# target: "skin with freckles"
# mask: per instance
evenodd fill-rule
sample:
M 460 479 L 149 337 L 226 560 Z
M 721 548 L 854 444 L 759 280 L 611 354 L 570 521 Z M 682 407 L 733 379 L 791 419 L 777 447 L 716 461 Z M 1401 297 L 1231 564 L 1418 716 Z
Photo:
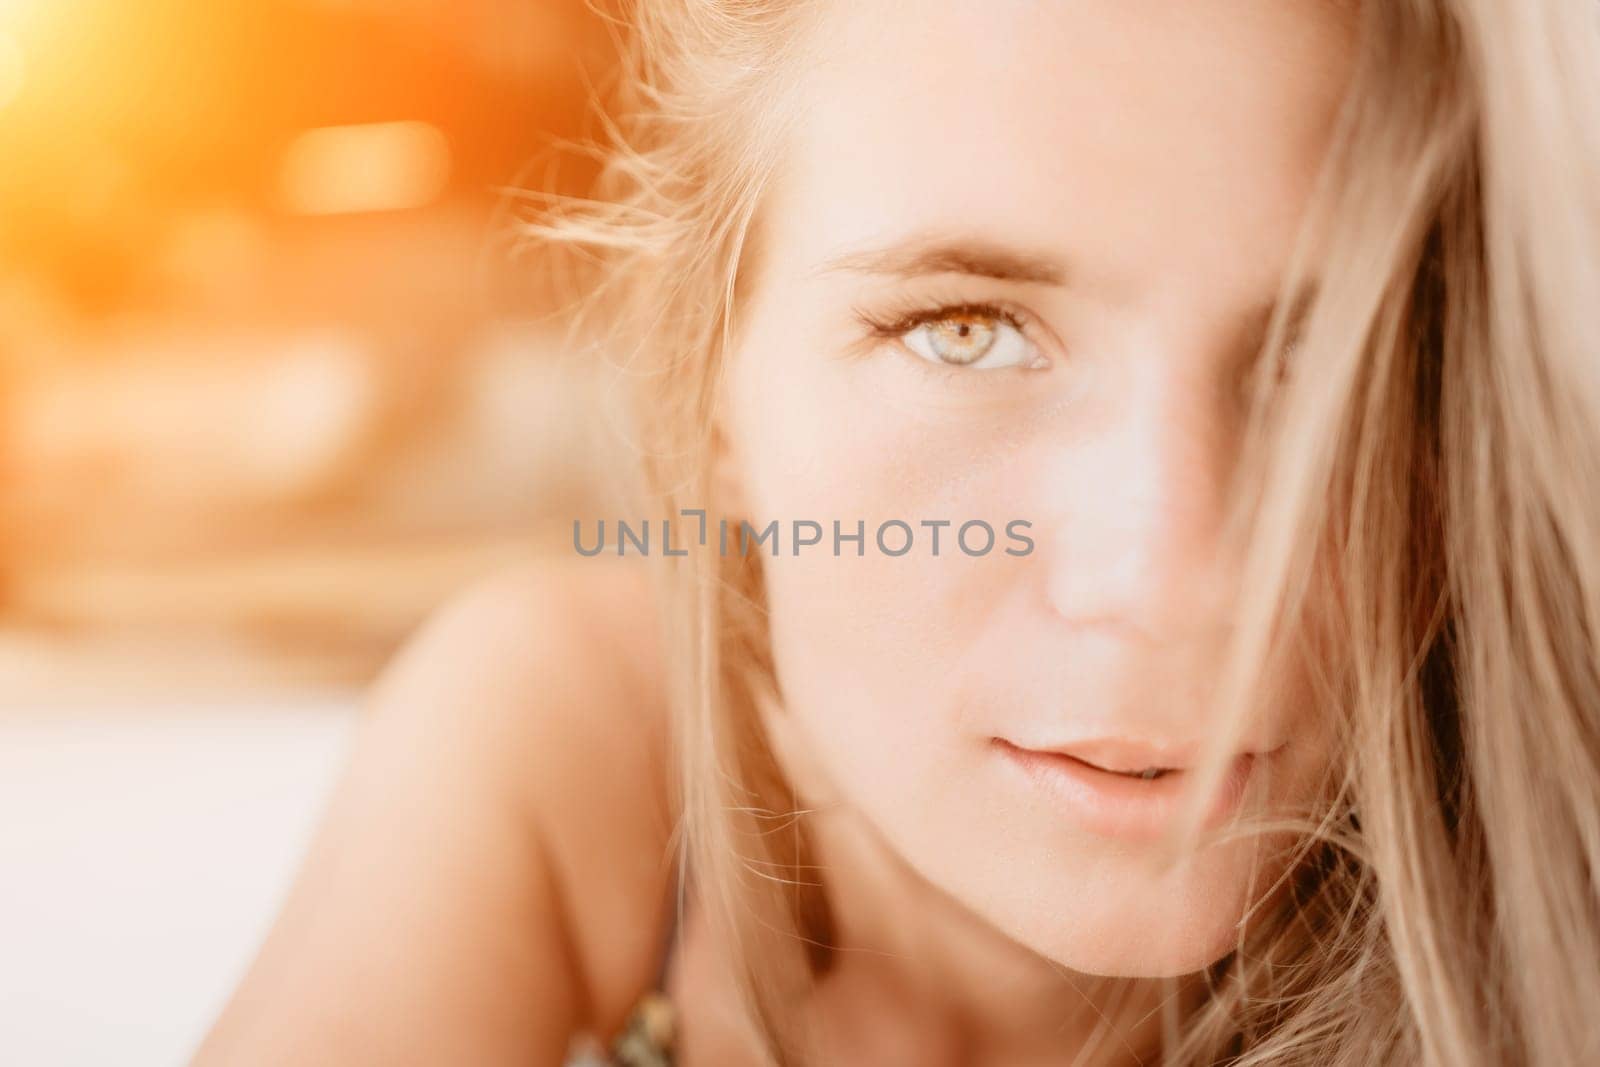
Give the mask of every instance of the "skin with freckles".
M 1147 834 L 1109 830 L 1007 751 L 1073 749 L 1110 771 L 1187 765 L 1213 725 L 1203 707 L 1229 618 L 1228 588 L 1238 563 L 1223 548 L 1219 530 L 1243 423 L 1242 383 L 1258 353 L 1349 72 L 1353 29 L 1340 5 L 1242 0 L 1218 4 L 1003 3 L 929 5 L 833 4 L 821 20 L 798 91 L 802 111 L 760 219 L 763 254 L 725 381 L 721 481 L 734 509 L 755 521 L 866 521 L 867 551 L 817 549 L 763 559 L 781 704 L 766 714 L 777 752 L 809 803 L 860 825 L 880 863 L 901 867 L 989 927 L 1071 972 L 1126 976 L 1180 975 L 1227 952 L 1272 848 L 1246 841 L 1212 845 L 1176 866 Z M 1295 677 L 1286 677 L 1271 716 L 1246 731 L 1251 803 L 1289 807 L 1306 801 L 1330 754 Z M 953 543 L 956 525 L 1027 520 L 1032 553 L 967 556 Z M 918 537 L 903 557 L 876 552 L 871 531 L 892 518 L 912 524 Z M 922 520 L 948 520 L 937 555 Z

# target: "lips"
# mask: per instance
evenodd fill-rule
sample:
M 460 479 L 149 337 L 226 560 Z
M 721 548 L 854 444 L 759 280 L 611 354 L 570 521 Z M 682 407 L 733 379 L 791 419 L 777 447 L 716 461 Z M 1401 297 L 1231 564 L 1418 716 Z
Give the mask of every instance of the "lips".
M 1160 836 L 1186 814 L 1191 792 L 1191 772 L 1198 762 L 1196 749 L 1159 746 L 1123 741 L 1096 741 L 1055 748 L 1029 748 L 1001 738 L 993 738 L 994 751 L 1012 772 L 1019 772 L 1025 785 L 1063 810 L 1069 818 L 1091 832 L 1107 836 L 1145 838 Z M 1207 801 L 1203 824 L 1209 827 L 1224 821 L 1237 809 L 1248 783 L 1266 754 L 1245 751 L 1230 761 L 1214 794 Z
M 1174 768 L 1152 766 L 1136 772 L 1115 770 L 1110 768 L 1103 768 L 1090 764 L 1098 769 L 1127 777 L 1132 777 L 1148 781 L 1157 779 L 1175 771 Z
M 1186 769 L 1198 762 L 1199 745 L 1161 745 L 1144 742 L 1105 739 L 1085 741 L 1059 746 L 1041 746 L 1034 750 L 1070 757 L 1101 771 L 1147 779 L 1151 779 Z
M 1174 773 L 1179 773 L 1182 768 L 1152 764 L 1141 767 L 1106 766 L 1068 752 L 1054 752 L 1050 750 L 1042 750 L 1045 754 L 1058 755 L 1076 761 L 1093 770 L 1144 781 L 1153 781 Z

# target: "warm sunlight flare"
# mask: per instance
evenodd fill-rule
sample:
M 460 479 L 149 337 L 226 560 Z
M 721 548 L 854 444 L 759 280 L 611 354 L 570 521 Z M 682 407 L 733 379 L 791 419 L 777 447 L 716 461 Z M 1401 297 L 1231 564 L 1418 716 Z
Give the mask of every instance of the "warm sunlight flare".
M 286 209 L 299 214 L 320 215 L 403 210 L 425 206 L 439 195 L 449 177 L 451 161 L 449 143 L 441 131 L 426 122 L 402 121 L 309 130 L 289 145 L 281 170 L 281 187 Z
M 18 42 L 4 30 L 0 28 L 0 109 L 5 108 L 19 95 L 25 82 L 26 66 L 24 54 Z

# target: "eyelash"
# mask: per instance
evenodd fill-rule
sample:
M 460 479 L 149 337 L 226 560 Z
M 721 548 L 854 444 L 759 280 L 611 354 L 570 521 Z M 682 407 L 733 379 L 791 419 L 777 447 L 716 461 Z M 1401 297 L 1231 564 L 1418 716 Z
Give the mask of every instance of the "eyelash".
M 991 303 L 951 303 L 938 305 L 914 304 L 892 311 L 882 317 L 857 308 L 856 317 L 875 337 L 893 339 L 921 325 L 964 314 L 991 317 L 1005 322 L 1017 329 L 1025 331 L 1027 327 L 1025 320 L 1009 309 Z

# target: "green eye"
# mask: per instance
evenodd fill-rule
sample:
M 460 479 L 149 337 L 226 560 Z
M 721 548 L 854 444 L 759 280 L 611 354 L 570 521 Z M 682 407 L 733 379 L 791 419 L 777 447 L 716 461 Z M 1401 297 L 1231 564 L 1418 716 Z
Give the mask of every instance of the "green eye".
M 1018 327 L 1002 315 L 980 310 L 951 310 L 908 329 L 900 338 L 907 348 L 920 357 L 934 363 L 983 369 L 1039 365 L 1042 360 L 1032 344 Z
M 993 346 L 999 333 L 997 324 L 980 316 L 963 313 L 926 325 L 929 347 L 938 357 L 946 362 L 962 365 L 968 365 L 983 357 Z

